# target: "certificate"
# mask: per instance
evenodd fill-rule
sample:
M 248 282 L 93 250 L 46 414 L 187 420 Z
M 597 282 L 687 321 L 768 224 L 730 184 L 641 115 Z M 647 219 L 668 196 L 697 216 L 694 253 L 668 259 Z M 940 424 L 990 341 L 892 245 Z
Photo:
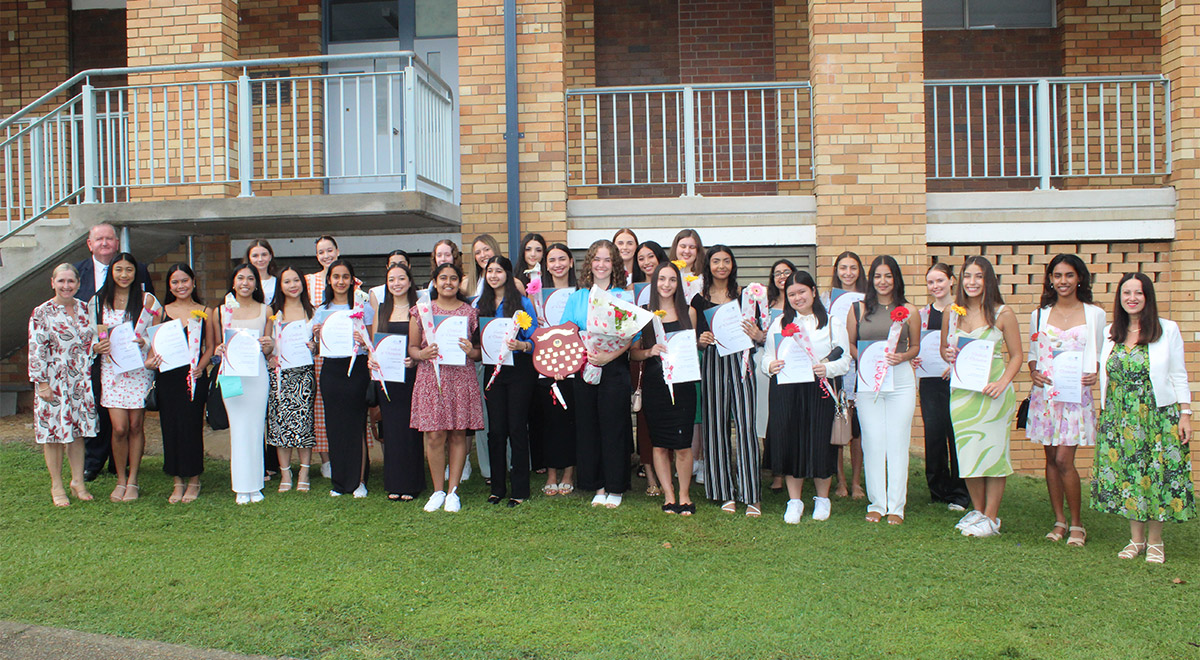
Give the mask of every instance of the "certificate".
M 883 369 L 884 377 L 877 392 L 890 392 L 894 390 L 893 379 L 893 369 L 886 362 L 886 341 L 858 341 L 858 348 L 859 359 L 857 363 L 856 392 L 863 394 L 875 392 L 875 380 L 877 369 Z
M 567 301 L 572 293 L 576 292 L 576 288 L 549 288 L 542 291 L 546 321 L 547 326 L 560 325 Z
M 1082 375 L 1083 355 L 1082 351 L 1056 351 L 1053 355 L 1051 375 L 1052 385 L 1047 388 L 1047 392 L 1053 400 L 1062 403 L 1078 404 L 1082 402 Z
M 295 321 L 283 324 L 280 334 L 280 342 L 276 349 L 276 354 L 279 360 L 281 369 L 287 369 L 305 366 L 313 364 L 312 352 L 308 345 L 312 335 L 312 328 L 311 323 L 304 321 Z
M 716 342 L 718 355 L 722 357 L 753 348 L 754 344 L 752 339 L 746 333 L 743 328 L 743 318 L 739 303 L 735 300 L 704 311 Z
M 374 352 L 376 361 L 381 365 L 379 371 L 384 382 L 397 382 L 402 383 L 406 381 L 406 373 L 405 360 L 408 356 L 408 336 L 403 334 L 376 333 L 374 337 L 375 345 Z
M 455 366 L 466 366 L 468 357 L 459 344 L 459 339 L 467 339 L 468 323 L 468 317 L 434 315 L 435 331 L 434 343 L 438 346 L 440 362 L 444 365 Z
M 353 332 L 353 321 L 350 317 L 350 312 L 346 310 L 339 310 L 328 315 L 320 326 L 320 356 L 327 358 L 343 358 L 352 356 L 355 352 L 355 346 Z
M 671 377 L 673 383 L 695 382 L 700 380 L 700 365 L 696 342 L 696 331 L 691 329 L 667 333 L 667 353 L 663 355 L 664 365 L 669 364 L 672 370 Z
M 778 318 L 782 316 L 783 310 L 781 309 L 769 309 L 769 322 L 774 322 Z
M 648 282 L 633 283 L 633 288 L 637 306 L 643 307 L 649 304 L 650 293 L 651 289 Z
M 951 371 L 951 388 L 981 392 L 990 381 L 990 377 L 995 341 L 960 337 L 958 343 L 958 352 Z
M 151 326 L 150 331 L 150 343 L 153 350 L 161 359 L 159 372 L 167 372 L 183 366 L 191 366 L 191 352 L 187 337 L 181 321 L 173 320 L 162 324 Z
M 921 334 L 920 350 L 918 356 L 921 362 L 920 366 L 915 369 L 915 375 L 919 378 L 941 378 L 949 367 L 948 363 L 943 359 L 940 352 L 941 330 L 924 330 Z
M 110 328 L 109 333 L 110 349 L 109 356 L 113 363 L 117 374 L 128 372 L 145 367 L 144 360 L 140 348 L 135 341 L 134 325 L 128 321 Z
M 774 337 L 776 349 L 776 359 L 784 361 L 784 366 L 776 375 L 776 383 L 781 384 L 807 383 L 816 381 L 812 361 L 810 357 L 797 341 L 789 337 L 784 337 L 777 332 Z
M 260 373 L 260 365 L 263 359 L 262 347 L 259 341 L 260 331 L 248 329 L 225 329 L 225 348 L 222 363 L 221 375 L 229 377 L 257 377 Z
M 479 321 L 481 329 L 481 343 L 482 363 L 486 365 L 495 365 L 504 349 L 504 342 L 513 325 L 513 319 L 509 317 L 481 317 Z M 510 366 L 514 365 L 512 351 L 507 351 L 502 366 Z
M 831 290 L 830 299 L 830 308 L 829 312 L 830 318 L 835 318 L 840 320 L 845 324 L 847 321 L 851 306 L 855 303 L 863 300 L 864 294 L 855 292 L 851 292 L 836 288 Z

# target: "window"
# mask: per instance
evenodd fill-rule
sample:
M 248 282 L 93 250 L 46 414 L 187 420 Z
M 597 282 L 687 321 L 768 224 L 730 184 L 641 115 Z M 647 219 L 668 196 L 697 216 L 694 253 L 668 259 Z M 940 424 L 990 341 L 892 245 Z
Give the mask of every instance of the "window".
M 1055 0 L 923 0 L 923 21 L 925 29 L 965 29 L 1014 28 L 1048 28 L 1056 26 Z
M 395 40 L 399 38 L 399 8 L 397 0 L 329 0 L 330 29 L 329 42 Z
M 447 0 L 416 0 L 415 13 L 415 38 L 453 37 L 457 35 L 457 3 Z

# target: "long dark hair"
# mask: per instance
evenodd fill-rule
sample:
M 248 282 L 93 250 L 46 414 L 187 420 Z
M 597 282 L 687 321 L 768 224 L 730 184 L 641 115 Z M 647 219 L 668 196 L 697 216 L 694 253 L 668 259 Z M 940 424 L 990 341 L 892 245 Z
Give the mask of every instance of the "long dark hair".
M 525 254 L 526 247 L 531 243 L 535 242 L 541 245 L 543 252 L 541 260 L 538 262 L 544 279 L 547 275 L 547 261 L 548 249 L 547 244 L 543 236 L 537 233 L 527 233 L 523 238 L 520 245 L 520 252 L 518 259 L 521 266 L 514 275 L 524 284 L 529 284 L 529 276 L 524 272 L 529 269 L 533 268 L 534 264 L 530 264 L 526 261 Z
M 242 261 L 250 263 L 250 254 L 253 249 L 257 247 L 263 247 L 268 251 L 271 257 L 267 267 L 267 276 L 277 276 L 278 267 L 275 261 L 275 255 L 272 247 L 268 241 L 264 239 L 253 239 L 247 247 Z M 328 240 L 333 241 L 330 237 Z M 334 244 L 336 248 L 336 242 Z
M 478 311 L 481 316 L 497 316 L 499 311 L 497 308 L 495 291 L 486 281 L 487 270 L 491 265 L 495 264 L 501 267 L 505 274 L 503 302 L 503 315 L 510 317 L 523 309 L 520 293 L 514 279 L 511 262 L 508 258 L 501 256 L 494 256 L 485 263 L 483 274 L 485 284 L 477 302 Z
M 869 282 L 865 274 L 865 270 L 862 262 L 859 256 L 855 253 L 851 251 L 844 251 L 835 258 L 832 278 L 831 283 L 831 288 L 842 288 L 842 284 L 837 274 L 837 268 L 839 263 L 844 259 L 849 258 L 855 261 L 858 267 L 858 278 L 855 284 L 855 292 L 867 294 L 869 287 Z
M 236 299 L 236 294 L 234 285 L 237 275 L 243 270 L 249 270 L 253 276 L 255 281 L 255 288 L 251 296 L 253 300 L 259 303 L 264 303 L 265 299 L 260 278 L 257 269 L 251 264 L 247 262 L 243 262 L 236 265 L 231 272 L 229 282 L 228 293 L 233 294 Z
M 727 296 L 732 300 L 739 298 L 740 291 L 737 281 L 737 261 L 732 251 L 727 245 L 717 244 L 708 249 L 704 257 L 703 268 L 703 281 L 704 285 L 702 294 L 705 300 L 710 300 L 710 290 L 713 285 L 714 280 L 711 269 L 711 261 L 713 256 L 723 253 L 729 255 L 731 262 L 731 268 L 726 285 Z
M 1065 263 L 1076 272 L 1079 282 L 1076 294 L 1081 303 L 1093 304 L 1092 277 L 1084 261 L 1076 255 L 1064 253 L 1056 255 L 1048 264 L 1045 270 L 1043 286 L 1040 302 L 1040 307 L 1047 307 L 1056 303 L 1058 299 L 1058 295 L 1051 282 L 1052 271 L 1060 264 Z
M 460 286 L 456 290 L 455 298 L 467 304 L 467 299 L 461 290 L 461 282 L 463 278 L 463 271 L 456 263 L 448 262 L 435 266 L 432 272 L 431 284 L 433 284 L 434 293 L 430 296 L 436 300 L 438 296 L 436 289 L 436 282 L 440 272 L 446 269 L 451 269 L 458 277 L 460 281 Z
M 569 286 L 574 287 L 578 287 L 577 277 L 573 257 L 573 253 L 567 245 L 563 243 L 554 243 L 549 245 L 545 251 L 545 255 L 544 259 L 547 263 L 547 267 L 546 272 L 549 273 L 548 268 L 549 251 L 558 250 L 564 252 L 572 262 L 572 266 L 568 269 L 567 276 Z M 551 275 L 548 280 L 551 286 L 553 283 Z
M 649 249 L 660 265 L 664 262 L 669 261 L 666 251 L 655 241 L 646 241 L 639 244 L 635 250 L 634 259 L 634 268 L 632 282 L 647 282 L 647 277 L 638 264 L 638 256 L 643 249 Z M 656 284 L 651 280 L 651 285 Z
M 672 306 L 678 319 L 681 329 L 688 329 L 692 328 L 688 305 L 683 292 L 684 287 L 683 276 L 679 269 L 669 260 L 662 260 L 651 274 L 651 281 L 648 285 L 651 289 L 647 309 L 653 311 L 666 308 L 664 302 Z M 677 288 L 671 300 L 663 301 L 657 289 L 657 280 L 661 272 L 668 269 L 672 270 L 677 278 Z M 651 346 L 653 341 L 651 336 Z
M 326 269 L 325 274 L 325 287 L 323 292 L 322 307 L 327 307 L 331 305 L 334 298 L 334 292 L 331 283 L 332 270 L 338 266 L 343 266 L 347 268 L 351 279 L 350 287 L 347 291 L 347 302 L 350 306 L 354 306 L 355 294 L 357 287 L 357 280 L 353 266 L 348 260 L 339 258 L 331 263 Z
M 1136 279 L 1141 283 L 1145 299 L 1145 303 L 1138 321 L 1140 332 L 1137 345 L 1147 345 L 1161 338 L 1163 333 L 1158 314 L 1155 290 L 1149 277 L 1139 272 L 1133 272 L 1123 275 L 1116 288 L 1116 298 L 1114 308 L 1114 321 L 1111 326 L 1109 338 L 1115 343 L 1122 343 L 1126 341 L 1131 318 L 1121 303 L 1121 289 L 1126 282 Z
M 984 289 L 981 303 L 985 319 L 989 327 L 995 326 L 996 320 L 996 310 L 1004 304 L 1003 297 L 999 289 L 998 280 L 993 267 L 989 260 L 980 255 L 966 257 L 960 273 L 964 278 L 966 269 L 972 265 L 978 266 L 982 271 L 984 278 Z M 961 307 L 967 307 L 967 295 L 964 287 L 960 284 L 955 296 L 956 304 Z
M 286 303 L 286 295 L 283 291 L 283 276 L 289 271 L 295 272 L 301 283 L 300 300 L 307 318 L 311 319 L 314 314 L 314 309 L 311 303 L 306 279 L 294 266 L 286 266 L 277 273 L 275 288 L 271 305 L 272 312 L 276 314 L 282 311 Z
M 772 264 L 769 274 L 767 287 L 768 301 L 768 305 L 773 306 L 781 297 L 786 297 L 786 281 L 785 284 L 785 289 L 781 290 L 776 286 L 774 272 L 779 265 L 787 265 L 794 275 L 797 270 L 796 266 L 789 259 L 780 259 Z
M 812 311 L 818 321 L 817 329 L 825 327 L 829 320 L 828 313 L 821 300 L 815 280 L 807 271 L 799 270 L 794 270 L 785 283 L 784 288 L 784 300 L 783 313 L 781 319 L 781 327 L 793 322 L 798 311 L 793 308 L 786 296 L 787 289 L 794 285 L 802 285 L 811 289 L 813 293 Z
M 196 285 L 196 277 L 194 271 L 185 263 L 180 262 L 171 265 L 166 272 L 164 280 L 164 287 L 166 291 L 164 295 L 164 305 L 169 305 L 177 300 L 170 287 L 170 283 L 172 275 L 177 272 L 182 272 L 190 278 L 193 282 L 193 290 L 191 296 L 191 300 L 197 304 L 203 305 L 203 301 L 198 294 L 198 288 Z
M 405 295 L 407 303 L 411 310 L 416 304 L 417 300 L 417 288 L 410 267 L 402 263 L 395 263 L 386 270 L 385 281 L 389 277 L 392 270 L 398 269 L 403 271 L 411 282 L 408 290 Z M 377 316 L 380 325 L 388 322 L 395 306 L 395 297 L 385 284 L 384 296 L 384 300 L 379 302 L 379 310 Z
M 880 266 L 886 266 L 890 271 L 893 277 L 894 285 L 892 297 L 893 303 L 896 307 L 904 305 L 908 302 L 905 296 L 904 282 L 899 266 L 895 259 L 889 255 L 880 255 L 873 260 L 867 278 L 868 285 L 864 298 L 864 311 L 863 316 L 864 320 L 878 309 L 877 292 L 873 283 L 876 273 Z
M 119 252 L 109 264 L 102 287 L 98 295 L 103 307 L 114 309 L 116 286 L 113 273 L 115 265 L 120 262 L 126 262 L 133 265 L 135 272 L 134 282 L 130 286 L 125 309 L 127 320 L 136 321 L 142 312 L 143 306 L 143 292 L 139 282 L 138 263 L 131 253 Z

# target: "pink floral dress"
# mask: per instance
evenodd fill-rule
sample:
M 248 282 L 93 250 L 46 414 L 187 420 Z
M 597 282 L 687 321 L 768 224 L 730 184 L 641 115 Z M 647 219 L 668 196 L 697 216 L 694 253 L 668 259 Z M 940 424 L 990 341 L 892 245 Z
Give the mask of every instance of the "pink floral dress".
M 73 312 L 51 299 L 34 309 L 29 320 L 28 371 L 30 381 L 36 383 L 48 383 L 55 400 L 52 404 L 35 395 L 35 435 L 37 443 L 71 443 L 75 438 L 95 436 L 97 428 L 97 415 L 90 372 L 93 357 L 91 351 L 95 331 L 89 320 L 85 304 L 80 302 L 75 303 Z
M 1063 403 L 1047 400 L 1044 389 L 1039 387 L 1031 392 L 1027 436 L 1031 442 L 1047 446 L 1091 446 L 1095 444 L 1096 415 L 1091 388 L 1084 386 L 1080 404 Z M 1066 330 L 1061 330 L 1047 323 L 1044 328 L 1053 350 L 1084 351 L 1087 325 L 1079 325 Z
M 474 365 L 469 360 L 466 366 L 440 365 L 441 387 L 439 391 L 431 361 L 418 362 L 416 379 L 413 387 L 411 421 L 412 427 L 422 432 L 448 430 L 479 430 L 483 428 L 482 396 Z M 442 309 L 434 299 L 432 305 L 434 316 L 468 316 L 468 336 L 475 336 L 478 331 L 478 311 L 467 303 L 452 311 Z M 429 345 L 429 337 L 423 336 L 421 347 Z
M 101 405 L 106 408 L 133 410 L 145 408 L 145 400 L 153 381 L 153 372 L 142 367 L 125 373 L 117 373 L 114 363 L 108 355 L 101 356 Z M 111 308 L 104 308 L 102 312 L 102 322 L 110 328 L 130 320 L 124 310 L 115 310 Z M 93 304 L 99 304 L 99 295 L 93 299 Z

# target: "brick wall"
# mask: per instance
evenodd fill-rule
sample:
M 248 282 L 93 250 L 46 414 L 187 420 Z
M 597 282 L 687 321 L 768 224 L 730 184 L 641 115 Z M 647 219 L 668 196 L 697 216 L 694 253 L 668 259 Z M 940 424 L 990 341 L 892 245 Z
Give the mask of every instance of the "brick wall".
M 0 96 L 0 114 L 7 117 L 70 77 L 69 0 L 7 0 L 0 3 L 0 45 L 0 87 L 5 91 Z M 57 102 L 67 100 L 65 94 Z
M 810 76 L 808 33 L 808 0 L 774 0 L 774 39 L 775 81 L 808 81 Z M 812 136 L 807 130 L 811 122 L 811 107 L 805 94 L 802 103 L 796 104 L 794 111 L 792 104 L 784 102 L 779 110 L 781 126 L 798 125 L 800 129 L 797 134 L 798 149 L 783 149 L 783 172 L 805 173 L 811 178 L 812 158 Z M 782 182 L 777 186 L 778 194 L 812 194 L 813 181 Z
M 1160 15 L 1162 2 L 1158 0 L 1059 0 L 1058 5 L 1063 63 L 1063 75 L 1100 75 L 1155 74 L 1161 71 Z
M 681 11 L 676 0 L 649 0 L 645 1 L 622 0 L 595 3 L 595 78 L 597 86 L 614 86 L 672 84 L 680 82 L 680 70 L 682 55 L 680 51 Z
M 774 4 L 772 0 L 679 0 L 678 9 L 679 67 L 680 83 L 771 81 L 774 77 Z

